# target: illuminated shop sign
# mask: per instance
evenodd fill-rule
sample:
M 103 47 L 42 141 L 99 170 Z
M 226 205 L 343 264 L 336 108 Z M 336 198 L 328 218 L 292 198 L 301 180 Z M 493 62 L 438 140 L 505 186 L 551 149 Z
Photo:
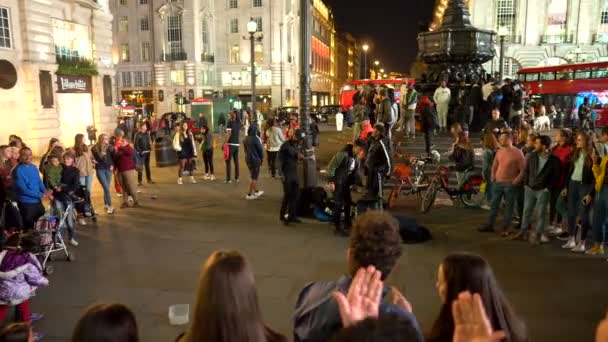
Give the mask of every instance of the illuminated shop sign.
M 91 93 L 91 78 L 86 76 L 75 76 L 61 75 L 57 75 L 58 93 Z

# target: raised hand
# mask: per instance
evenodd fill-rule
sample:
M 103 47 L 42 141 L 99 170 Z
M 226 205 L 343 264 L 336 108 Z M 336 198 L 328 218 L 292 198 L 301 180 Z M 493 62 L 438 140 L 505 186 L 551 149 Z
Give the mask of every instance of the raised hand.
M 338 304 L 343 326 L 347 327 L 367 318 L 377 318 L 379 314 L 379 308 L 382 294 L 383 284 L 381 280 L 381 272 L 377 270 L 372 265 L 367 268 L 360 268 L 354 277 L 346 297 L 342 292 L 335 292 L 332 294 Z
M 472 294 L 467 291 L 460 293 L 458 297 L 452 304 L 452 312 L 455 326 L 453 338 L 453 342 L 499 342 L 506 336 L 504 332 L 500 331 L 494 332 L 484 308 L 482 300 L 479 294 Z

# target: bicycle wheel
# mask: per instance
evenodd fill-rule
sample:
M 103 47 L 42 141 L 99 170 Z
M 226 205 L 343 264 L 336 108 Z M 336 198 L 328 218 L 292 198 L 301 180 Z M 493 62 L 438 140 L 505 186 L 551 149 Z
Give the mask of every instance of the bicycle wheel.
M 433 205 L 436 198 L 437 190 L 437 181 L 433 180 L 429 185 L 424 194 L 422 197 L 421 208 L 422 213 L 427 213 Z
M 467 207 L 471 207 L 474 208 L 478 207 L 482 204 L 485 197 L 485 194 L 477 190 L 474 191 L 469 193 L 461 194 L 460 197 L 461 202 Z

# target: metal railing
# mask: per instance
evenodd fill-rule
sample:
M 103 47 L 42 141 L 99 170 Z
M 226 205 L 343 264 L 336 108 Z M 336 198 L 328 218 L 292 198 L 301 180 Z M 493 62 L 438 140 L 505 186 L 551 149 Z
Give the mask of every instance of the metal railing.
M 161 54 L 161 61 L 165 62 L 178 61 L 184 61 L 188 59 L 187 57 L 187 53 L 183 51 L 172 51 L 174 52 L 170 52 Z

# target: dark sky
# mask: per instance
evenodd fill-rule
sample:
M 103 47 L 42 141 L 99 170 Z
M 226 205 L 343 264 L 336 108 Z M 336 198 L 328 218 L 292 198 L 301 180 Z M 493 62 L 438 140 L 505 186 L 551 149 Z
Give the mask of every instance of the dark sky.
M 370 48 L 368 52 L 368 63 L 378 58 L 384 65 L 384 69 L 390 71 L 409 72 L 410 64 L 414 61 L 417 51 L 416 37 L 418 33 L 420 22 L 430 22 L 435 1 L 431 0 L 398 0 L 394 1 L 354 0 L 324 0 L 332 8 L 336 21 L 337 29 L 350 32 L 363 41 L 369 42 Z

